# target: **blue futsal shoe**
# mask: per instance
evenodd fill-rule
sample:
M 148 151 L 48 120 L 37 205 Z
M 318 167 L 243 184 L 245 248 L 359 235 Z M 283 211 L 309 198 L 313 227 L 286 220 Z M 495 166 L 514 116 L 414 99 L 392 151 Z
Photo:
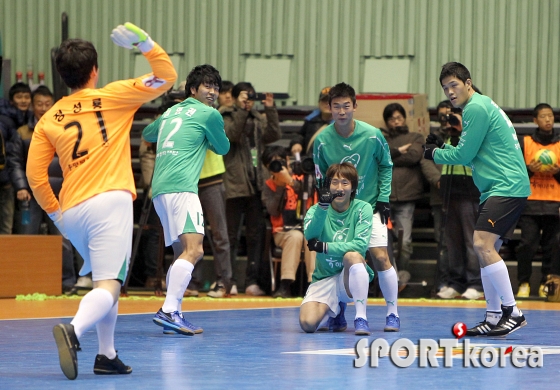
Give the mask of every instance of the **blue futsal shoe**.
M 339 301 L 340 310 L 339 314 L 335 317 L 329 317 L 326 323 L 322 326 L 316 330 L 320 332 L 323 331 L 344 332 L 347 328 L 347 322 L 345 319 L 344 314 L 347 304 Z
M 192 336 L 195 334 L 194 330 L 188 327 L 184 322 L 184 320 L 178 311 L 175 311 L 171 313 L 164 313 L 161 308 L 153 318 L 153 322 L 158 325 L 164 327 L 164 333 L 166 327 L 178 333 L 185 335 Z
M 396 332 L 400 331 L 400 318 L 395 315 L 395 314 L 391 313 L 390 315 L 386 317 L 386 325 L 384 329 L 385 332 Z
M 182 313 L 179 313 L 179 314 L 183 321 L 184 326 L 190 329 L 196 334 L 202 333 L 203 329 L 200 327 L 196 326 L 185 319 Z M 164 326 L 163 334 L 172 334 L 179 333 L 172 328 L 167 326 Z
M 368 321 L 360 317 L 357 317 L 354 322 L 355 330 L 355 334 L 358 335 L 365 335 L 367 336 L 371 334 L 369 327 Z

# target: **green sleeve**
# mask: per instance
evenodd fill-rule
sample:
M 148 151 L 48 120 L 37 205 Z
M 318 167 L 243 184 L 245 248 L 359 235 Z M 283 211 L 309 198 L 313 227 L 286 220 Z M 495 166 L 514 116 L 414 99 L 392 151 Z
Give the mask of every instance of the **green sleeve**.
M 372 230 L 373 211 L 370 204 L 364 202 L 360 210 L 357 210 L 355 214 L 355 221 L 352 222 L 355 224 L 354 236 L 351 241 L 341 242 L 328 242 L 328 255 L 343 256 L 348 252 L 354 251 L 363 255 L 365 254 L 368 248 L 370 238 Z
M 313 157 L 315 164 L 316 168 L 316 174 L 317 178 L 327 177 L 325 176 L 329 166 L 320 150 L 325 145 L 322 141 L 322 137 L 316 137 L 314 141 L 313 148 Z M 320 176 L 317 174 L 320 173 Z M 319 172 L 317 172 L 318 168 Z
M 484 107 L 478 104 L 474 104 L 463 111 L 463 121 L 462 119 L 463 128 L 459 142 L 458 147 L 445 146 L 445 149 L 436 149 L 434 156 L 434 161 L 439 164 L 468 165 L 476 156 L 487 134 L 490 124 L 490 116 Z
M 148 142 L 154 143 L 157 142 L 158 135 L 158 131 L 161 121 L 162 115 L 155 120 L 155 121 L 150 124 L 144 129 L 142 133 L 142 137 Z
M 393 165 L 390 154 L 389 146 L 385 138 L 379 130 L 378 133 L 378 149 L 376 155 L 377 157 L 379 177 L 378 181 L 379 189 L 379 193 L 378 200 L 382 202 L 389 202 L 391 192 L 391 188 Z
M 220 113 L 216 110 L 212 110 L 209 116 L 207 125 L 205 129 L 206 131 L 206 136 L 209 142 L 209 149 L 215 153 L 221 155 L 227 154 L 230 148 L 230 143 L 228 138 L 224 130 L 224 123 L 223 118 Z
M 323 230 L 328 210 L 324 210 L 316 204 L 311 207 L 307 212 L 304 219 L 304 235 L 307 240 L 314 238 L 319 239 Z

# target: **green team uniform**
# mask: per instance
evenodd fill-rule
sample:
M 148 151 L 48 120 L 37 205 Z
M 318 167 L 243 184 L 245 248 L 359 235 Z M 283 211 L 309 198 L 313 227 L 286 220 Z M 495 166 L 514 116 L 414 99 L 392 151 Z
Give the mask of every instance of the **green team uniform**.
M 217 154 L 224 155 L 229 151 L 230 143 L 225 133 L 222 115 L 214 108 L 206 105 L 193 98 L 189 98 L 168 109 L 165 113 L 144 129 L 142 135 L 145 140 L 152 143 L 157 141 L 157 146 L 154 175 L 152 182 L 152 191 L 154 199 L 157 195 L 168 193 L 190 192 L 198 194 L 198 185 L 200 174 L 208 148 Z
M 472 177 L 481 194 L 480 200 L 481 204 L 492 196 L 498 196 L 516 198 L 528 197 L 531 193 L 529 180 L 525 163 L 513 125 L 503 110 L 493 101 L 489 97 L 474 93 L 465 106 L 462 115 L 462 124 L 463 128 L 459 142 L 456 148 L 446 143 L 444 149 L 437 149 L 434 154 L 434 162 L 440 164 L 466 165 L 472 169 Z
M 354 120 L 355 124 L 354 132 L 347 138 L 340 136 L 336 131 L 334 124 L 327 126 L 316 138 L 314 142 L 313 155 L 317 177 L 324 177 L 329 166 L 336 163 L 350 162 L 357 168 L 359 180 L 355 198 L 368 202 L 374 210 L 377 200 L 388 203 L 391 191 L 392 171 L 393 164 L 390 156 L 389 147 L 380 130 L 362 121 Z
M 348 252 L 354 251 L 365 257 L 372 229 L 373 210 L 370 204 L 360 200 L 354 199 L 347 210 L 341 213 L 330 207 L 325 211 L 316 204 L 309 209 L 305 216 L 304 223 L 304 234 L 307 240 L 315 238 L 328 244 L 328 253 L 317 253 L 315 269 L 312 276 L 312 283 L 341 273 L 343 269 L 343 257 Z M 374 275 L 373 270 L 366 263 L 366 269 L 372 282 Z

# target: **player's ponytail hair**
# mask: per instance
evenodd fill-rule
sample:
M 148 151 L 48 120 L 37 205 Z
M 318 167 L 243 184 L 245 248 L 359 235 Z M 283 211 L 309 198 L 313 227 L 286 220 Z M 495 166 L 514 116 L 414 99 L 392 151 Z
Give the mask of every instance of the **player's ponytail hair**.
M 358 186 L 358 174 L 357 170 L 354 165 L 349 162 L 344 162 L 339 164 L 332 164 L 328 169 L 326 173 L 327 177 L 332 180 L 335 175 L 346 179 L 351 182 L 352 189 L 351 200 L 355 198 L 356 194 L 356 190 Z

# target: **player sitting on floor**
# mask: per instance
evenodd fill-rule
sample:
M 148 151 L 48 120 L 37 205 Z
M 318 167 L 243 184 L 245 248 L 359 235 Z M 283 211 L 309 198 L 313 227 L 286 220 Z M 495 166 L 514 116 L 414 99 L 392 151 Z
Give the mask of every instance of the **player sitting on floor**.
M 345 331 L 347 326 L 344 313 L 347 302 L 355 302 L 356 314 L 354 323 L 356 335 L 370 335 L 366 312 L 368 286 L 374 275 L 373 271 L 366 263 L 364 259 L 372 229 L 373 210 L 370 204 L 354 198 L 358 184 L 358 173 L 352 164 L 345 162 L 341 164 L 333 164 L 327 170 L 325 179 L 318 179 L 322 184 L 319 189 L 319 203 L 310 208 L 304 219 L 304 232 L 310 250 L 317 252 L 316 264 L 311 284 L 308 289 L 300 309 L 300 327 L 309 334 L 319 330 Z

